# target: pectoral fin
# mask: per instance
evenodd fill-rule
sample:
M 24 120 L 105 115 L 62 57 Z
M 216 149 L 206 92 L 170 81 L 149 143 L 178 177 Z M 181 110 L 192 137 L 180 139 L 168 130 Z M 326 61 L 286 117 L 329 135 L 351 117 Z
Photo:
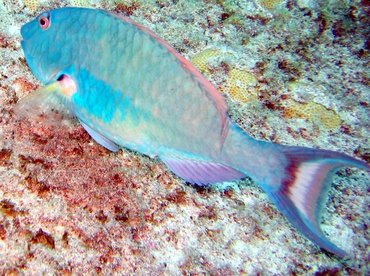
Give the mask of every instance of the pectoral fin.
M 63 82 L 57 81 L 43 87 L 42 87 L 32 92 L 20 100 L 19 100 L 14 109 L 15 118 L 19 120 L 24 119 L 36 120 L 42 117 L 47 121 L 55 123 L 63 117 L 72 116 L 72 109 L 68 100 L 64 95 L 65 87 Z M 52 114 L 52 113 L 61 115 L 56 119 Z
M 101 134 L 96 131 L 80 120 L 79 120 L 81 124 L 84 128 L 95 141 L 102 146 L 109 150 L 113 152 L 117 152 L 119 149 L 118 145 L 117 145 L 113 142 Z

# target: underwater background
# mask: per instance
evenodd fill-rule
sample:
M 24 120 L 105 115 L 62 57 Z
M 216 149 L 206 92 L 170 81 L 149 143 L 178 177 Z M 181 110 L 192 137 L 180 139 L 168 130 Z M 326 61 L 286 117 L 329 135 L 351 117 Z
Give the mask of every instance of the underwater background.
M 370 5 L 368 1 L 322 0 L 273 0 L 143 1 L 63 1 L 0 1 L 0 273 L 6 275 L 29 274 L 81 274 L 190 275 L 321 274 L 362 275 L 369 274 L 369 179 L 365 172 L 352 169 L 342 169 L 335 175 L 323 213 L 322 228 L 331 241 L 351 254 L 352 259 L 342 260 L 321 250 L 295 230 L 269 201 L 266 195 L 249 179 L 218 184 L 206 189 L 191 187 L 176 177 L 159 161 L 125 150 L 115 154 L 96 144 L 75 120 L 52 114 L 20 121 L 15 120 L 13 109 L 17 101 L 40 86 L 27 67 L 20 45 L 20 27 L 45 10 L 65 6 L 78 6 L 102 8 L 127 16 L 152 30 L 193 63 L 218 89 L 226 97 L 231 118 L 254 138 L 283 144 L 313 147 L 340 151 L 370 163 L 369 125 L 370 74 L 369 65 L 370 35 Z

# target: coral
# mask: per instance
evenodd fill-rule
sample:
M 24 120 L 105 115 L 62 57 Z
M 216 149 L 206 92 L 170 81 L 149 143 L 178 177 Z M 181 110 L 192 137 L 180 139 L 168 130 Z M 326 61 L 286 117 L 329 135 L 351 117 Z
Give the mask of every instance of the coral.
M 205 74 L 209 74 L 210 72 L 208 66 L 211 59 L 216 57 L 220 55 L 220 50 L 214 49 L 207 49 L 195 55 L 191 58 L 191 63 L 201 72 Z
M 283 110 L 283 116 L 288 119 L 295 118 L 301 118 L 313 121 L 322 125 L 325 129 L 329 130 L 333 130 L 338 128 L 341 124 L 341 120 L 339 116 L 334 110 L 328 109 L 322 105 L 314 102 L 303 103 L 292 100 L 286 100 L 287 107 Z
M 70 2 L 72 6 L 81 7 L 86 7 L 90 6 L 91 2 L 90 4 L 90 0 L 71 0 Z
M 273 10 L 284 3 L 286 1 L 284 0 L 257 0 L 258 4 L 264 8 L 268 10 Z
M 222 89 L 226 93 L 234 100 L 238 102 L 242 102 L 244 103 L 252 101 L 257 100 L 257 91 L 256 86 L 258 82 L 254 75 L 248 71 L 235 68 L 232 68 L 228 74 L 226 83 Z
M 24 0 L 23 2 L 25 6 L 26 6 L 29 11 L 34 12 L 39 8 L 40 4 L 38 0 Z

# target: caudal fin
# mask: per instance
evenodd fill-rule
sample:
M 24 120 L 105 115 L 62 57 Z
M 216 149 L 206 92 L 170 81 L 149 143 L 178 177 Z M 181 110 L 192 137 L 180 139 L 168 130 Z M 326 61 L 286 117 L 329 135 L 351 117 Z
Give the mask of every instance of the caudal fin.
M 285 176 L 280 184 L 278 189 L 269 189 L 268 186 L 264 188 L 279 209 L 297 229 L 312 241 L 322 248 L 341 257 L 345 257 L 347 253 L 329 241 L 324 235 L 320 228 L 320 213 L 327 196 L 327 191 L 331 182 L 331 176 L 339 167 L 356 167 L 370 172 L 370 167 L 365 163 L 343 154 L 337 152 L 299 147 L 286 147 L 282 146 L 281 149 L 288 162 L 285 168 Z

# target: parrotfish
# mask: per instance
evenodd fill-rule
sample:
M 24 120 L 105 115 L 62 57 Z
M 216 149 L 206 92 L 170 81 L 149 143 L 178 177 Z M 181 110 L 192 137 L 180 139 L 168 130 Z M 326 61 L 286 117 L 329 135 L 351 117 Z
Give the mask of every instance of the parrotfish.
M 230 120 L 227 114 L 227 106 L 222 96 L 215 88 L 196 68 L 165 41 L 146 28 L 128 18 L 102 10 L 79 8 L 61 8 L 42 13 L 21 28 L 22 46 L 28 66 L 39 81 L 47 86 L 21 100 L 22 106 L 39 99 L 53 98 L 71 112 L 96 142 L 114 153 L 122 147 L 159 159 L 176 175 L 191 184 L 205 186 L 216 182 L 233 181 L 249 176 L 266 192 L 277 207 L 300 232 L 323 249 L 342 257 L 348 256 L 346 252 L 328 240 L 320 229 L 320 213 L 326 198 L 332 174 L 340 167 L 355 167 L 370 172 L 370 166 L 362 161 L 338 152 L 301 147 L 280 145 L 269 142 L 255 140 Z

